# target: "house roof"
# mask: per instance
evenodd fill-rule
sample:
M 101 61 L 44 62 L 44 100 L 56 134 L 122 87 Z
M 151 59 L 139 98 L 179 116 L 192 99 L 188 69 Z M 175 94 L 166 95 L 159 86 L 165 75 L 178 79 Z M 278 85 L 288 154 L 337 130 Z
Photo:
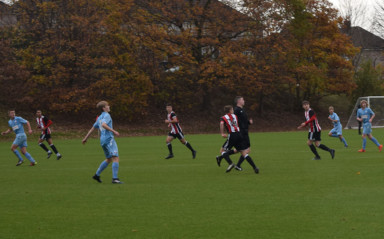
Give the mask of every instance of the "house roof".
M 384 49 L 384 39 L 360 27 L 351 27 L 349 31 L 347 33 L 351 38 L 354 45 L 354 46 L 363 48 L 364 49 Z

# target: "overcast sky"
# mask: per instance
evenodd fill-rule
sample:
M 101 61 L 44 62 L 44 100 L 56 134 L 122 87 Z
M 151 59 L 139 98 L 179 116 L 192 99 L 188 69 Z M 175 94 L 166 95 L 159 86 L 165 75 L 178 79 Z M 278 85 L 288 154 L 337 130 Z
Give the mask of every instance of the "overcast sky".
M 362 22 L 360 22 L 356 25 L 358 25 L 366 29 L 366 30 L 370 30 L 371 22 L 372 22 L 372 18 L 374 14 L 374 7 L 376 0 L 327 0 L 332 3 L 336 9 L 343 10 L 344 7 L 345 9 L 345 4 L 346 2 L 350 2 L 352 6 L 366 6 L 366 10 L 363 17 L 361 19 Z

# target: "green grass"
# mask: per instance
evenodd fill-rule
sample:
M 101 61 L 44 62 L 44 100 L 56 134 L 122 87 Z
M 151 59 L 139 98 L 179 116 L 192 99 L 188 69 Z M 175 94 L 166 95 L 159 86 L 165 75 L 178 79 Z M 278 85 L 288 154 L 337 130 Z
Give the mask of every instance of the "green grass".
M 356 153 L 361 145 L 361 139 L 355 131 L 344 130 L 345 136 L 351 147 L 344 149 L 340 140 L 328 137 L 323 131 L 323 143 L 336 149 L 336 158 L 331 160 L 329 153 L 319 150 L 322 160 L 318 161 L 310 160 L 313 156 L 306 144 L 307 132 L 265 133 L 251 134 L 252 151 L 251 155 L 260 169 L 260 175 L 255 175 L 245 160 L 243 165 L 244 171 L 225 173 L 226 165 L 224 161 L 222 167 L 217 167 L 215 157 L 224 140 L 218 135 L 187 135 L 187 139 L 198 152 L 197 159 L 192 160 L 190 151 L 178 142 L 173 142 L 175 158 L 168 160 L 163 159 L 167 154 L 165 136 L 117 138 L 121 158 L 119 176 L 124 185 L 111 185 L 111 166 L 102 173 L 103 184 L 96 183 L 91 177 L 103 159 L 103 154 L 98 140 L 92 138 L 85 147 L 80 140 L 55 140 L 56 145 L 63 155 L 63 160 L 45 159 L 45 154 L 36 144 L 37 139 L 29 137 L 29 151 L 39 163 L 36 167 L 27 167 L 27 162 L 16 168 L 17 159 L 9 150 L 11 142 L 0 142 L 1 173 L 0 178 L 0 238 L 41 239 L 48 238 L 230 238 L 382 238 L 384 231 L 382 224 L 384 217 L 384 171 L 384 152 L 380 153 L 372 142 L 368 141 L 366 154 Z M 374 133 L 379 141 L 384 142 L 383 130 L 374 128 Z M 231 159 L 238 160 L 238 154 Z

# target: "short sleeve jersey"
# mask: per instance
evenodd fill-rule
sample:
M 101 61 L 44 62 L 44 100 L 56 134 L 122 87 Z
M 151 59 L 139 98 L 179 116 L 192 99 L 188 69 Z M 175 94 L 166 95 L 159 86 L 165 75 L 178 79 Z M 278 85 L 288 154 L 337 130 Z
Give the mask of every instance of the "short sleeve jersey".
M 177 134 L 182 132 L 182 130 L 180 125 L 177 121 L 176 123 L 170 123 L 171 128 L 171 132 L 169 133 L 173 134 Z M 172 121 L 176 116 L 175 112 L 173 110 L 171 113 L 167 114 L 167 119 L 170 121 Z
M 309 123 L 309 132 L 321 132 L 321 128 L 318 122 L 317 117 L 314 111 L 310 107 L 308 111 L 305 111 L 305 117 L 307 126 Z
M 340 124 L 340 120 L 337 114 L 335 113 L 332 114 L 328 116 L 333 120 L 337 120 L 337 122 L 333 121 L 334 127 L 338 127 Z
M 12 120 L 11 118 L 8 122 L 9 127 L 12 128 L 13 131 L 16 135 L 19 134 L 25 133 L 23 125 L 29 122 L 21 117 L 17 117 L 17 116 Z
M 238 123 L 239 127 L 242 132 L 248 132 L 249 123 L 248 118 L 248 117 L 245 110 L 243 108 L 236 106 L 234 109 L 234 113 L 237 117 L 238 119 Z
M 236 115 L 234 114 L 226 114 L 220 118 L 220 121 L 223 122 L 226 128 L 228 133 L 231 133 L 240 132 L 240 129 L 238 125 L 238 119 Z
M 363 108 L 358 109 L 357 113 L 357 117 L 362 119 L 363 121 L 363 123 L 368 123 L 370 119 L 374 114 L 374 112 L 368 107 L 364 109 L 361 109 Z
M 97 119 L 93 126 L 95 128 L 99 129 L 100 131 L 100 139 L 101 145 L 110 141 L 110 139 L 114 138 L 113 132 L 109 131 L 102 127 L 102 124 L 105 123 L 111 128 L 113 129 L 112 119 L 109 113 L 105 112 L 103 112 Z

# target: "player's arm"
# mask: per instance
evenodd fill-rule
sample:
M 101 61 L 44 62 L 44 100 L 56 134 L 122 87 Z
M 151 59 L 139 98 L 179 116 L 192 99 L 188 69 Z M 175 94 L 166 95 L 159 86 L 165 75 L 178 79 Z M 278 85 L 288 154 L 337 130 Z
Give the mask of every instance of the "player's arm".
M 166 123 L 178 123 L 178 120 L 176 116 L 174 116 L 174 118 L 173 116 L 171 120 L 166 119 L 165 122 Z
M 109 131 L 110 131 L 117 136 L 119 136 L 119 132 L 116 131 L 111 128 L 104 122 L 103 122 L 101 126 L 105 129 Z
M 311 111 L 310 109 L 309 114 L 310 119 L 309 120 L 305 122 L 305 127 L 307 125 L 316 119 L 316 115 L 314 111 L 312 109 Z
M 87 141 L 87 140 L 91 134 L 95 129 L 95 127 L 92 127 L 84 138 L 83 138 L 82 142 L 84 145 Z
M 54 123 L 45 116 L 43 119 L 45 127 L 42 128 L 42 130 L 45 130 L 53 124 Z
M 363 121 L 361 117 L 361 115 L 358 111 L 357 116 L 357 121 L 363 122 L 361 121 Z
M 28 133 L 31 134 L 32 134 L 32 131 L 31 126 L 29 122 L 30 121 L 26 121 L 25 125 L 26 124 L 28 128 Z
M 373 120 L 373 119 L 375 116 L 375 114 L 373 113 L 369 121 L 371 124 Z
M 10 133 L 12 130 L 11 128 L 7 128 L 9 129 L 1 133 L 1 135 L 5 135 Z
M 306 123 L 304 122 L 299 126 L 298 125 L 297 129 L 300 129 L 306 126 Z
M 227 135 L 224 131 L 224 123 L 222 120 L 220 123 L 220 132 L 222 137 L 227 138 Z

